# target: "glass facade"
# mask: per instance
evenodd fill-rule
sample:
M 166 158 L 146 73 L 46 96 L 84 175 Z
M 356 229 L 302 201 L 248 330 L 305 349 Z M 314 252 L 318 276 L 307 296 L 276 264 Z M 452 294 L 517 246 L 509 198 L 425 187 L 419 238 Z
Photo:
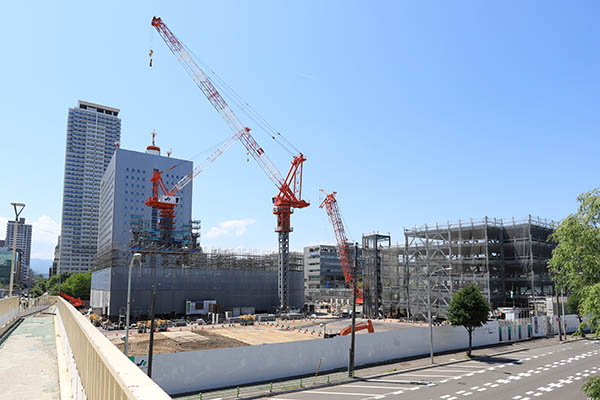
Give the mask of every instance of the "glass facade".
M 100 184 L 102 177 L 120 139 L 121 121 L 118 117 L 119 110 L 115 108 L 79 101 L 78 108 L 69 108 L 67 127 L 65 167 L 61 235 L 59 255 L 59 268 L 61 272 L 84 272 L 92 268 L 97 246 L 98 219 L 100 196 Z
M 6 288 L 9 286 L 10 274 L 12 258 L 12 250 L 7 248 L 0 248 L 0 287 Z M 18 258 L 18 252 L 17 255 Z

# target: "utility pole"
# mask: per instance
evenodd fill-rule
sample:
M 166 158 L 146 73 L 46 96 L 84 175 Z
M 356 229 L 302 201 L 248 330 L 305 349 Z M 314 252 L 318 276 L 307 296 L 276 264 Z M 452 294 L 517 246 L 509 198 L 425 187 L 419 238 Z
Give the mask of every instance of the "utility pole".
M 9 298 L 13 295 L 14 276 L 16 264 L 16 257 L 17 235 L 20 212 L 21 213 L 26 205 L 23 203 L 14 203 L 14 202 L 10 204 L 13 205 L 15 213 L 15 222 L 13 238 L 13 249 L 12 256 L 11 269 L 9 281 Z M 21 209 L 17 209 L 18 206 Z
M 352 286 L 353 296 L 352 314 L 351 337 L 351 343 L 349 355 L 348 377 L 353 378 L 354 374 L 355 347 L 355 331 L 356 309 L 356 298 L 357 286 L 356 282 L 358 266 L 358 244 L 356 241 L 354 244 L 354 257 Z
M 151 319 L 150 334 L 149 345 L 148 368 L 148 377 L 151 377 L 152 371 L 153 347 L 154 336 L 155 324 L 155 307 L 156 287 L 156 283 L 153 283 L 152 288 L 152 292 L 151 315 Z

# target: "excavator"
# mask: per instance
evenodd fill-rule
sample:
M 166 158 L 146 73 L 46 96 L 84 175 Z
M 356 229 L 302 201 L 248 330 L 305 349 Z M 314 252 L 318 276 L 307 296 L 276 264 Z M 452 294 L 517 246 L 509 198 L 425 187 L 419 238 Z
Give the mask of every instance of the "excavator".
M 357 332 L 362 330 L 367 329 L 369 333 L 374 333 L 374 329 L 371 320 L 368 320 L 355 324 L 355 332 Z M 352 325 L 349 325 L 341 330 L 339 333 L 339 336 L 345 336 L 351 333 L 352 329 Z
M 360 322 L 355 324 L 355 332 L 367 329 L 369 333 L 374 333 L 374 329 L 371 319 L 366 321 Z M 352 331 L 352 324 L 340 330 L 340 333 L 332 333 L 334 334 L 325 333 L 324 338 L 330 338 L 338 336 L 344 336 L 349 335 Z

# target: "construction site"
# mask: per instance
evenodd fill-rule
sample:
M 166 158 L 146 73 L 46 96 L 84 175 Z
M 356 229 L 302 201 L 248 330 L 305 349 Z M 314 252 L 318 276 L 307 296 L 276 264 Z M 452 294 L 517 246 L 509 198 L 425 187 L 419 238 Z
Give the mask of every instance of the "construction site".
M 553 221 L 528 216 L 527 218 L 505 220 L 486 217 L 480 220 L 459 221 L 455 223 L 427 225 L 404 229 L 405 245 L 392 245 L 389 235 L 372 234 L 363 237 L 363 253 L 365 258 L 364 287 L 364 312 L 366 317 L 375 318 L 387 316 L 408 318 L 416 320 L 427 320 L 429 308 L 434 319 L 442 320 L 447 317 L 447 309 L 454 292 L 471 283 L 478 285 L 494 309 L 498 307 L 520 307 L 532 309 L 536 302 L 554 294 L 553 282 L 546 266 L 554 246 L 548 239 L 557 223 Z
M 324 312 L 347 313 L 353 298 L 365 317 L 372 319 L 390 317 L 426 321 L 431 311 L 434 320 L 444 320 L 452 294 L 472 282 L 479 286 L 494 308 L 506 306 L 529 307 L 554 292 L 546 265 L 553 247 L 548 239 L 556 224 L 539 218 L 505 220 L 487 218 L 404 229 L 404 245 L 392 245 L 391 235 L 373 234 L 363 236 L 362 248 L 351 249 L 335 192 L 327 193 L 319 206 L 328 214 L 337 246 L 337 252 L 344 279 L 331 288 L 313 284 L 305 294 L 303 255 L 289 251 L 292 212 L 310 206 L 302 197 L 303 154 L 253 110 L 242 106 L 242 111 L 274 140 L 292 155 L 291 165 L 286 175 L 281 174 L 215 86 L 223 84 L 214 72 L 203 70 L 186 48 L 160 18 L 154 17 L 151 23 L 174 56 L 234 134 L 224 141 L 200 164 L 174 177 L 173 172 L 186 161 L 151 168 L 151 195 L 143 202 L 147 207 L 144 215 L 130 215 L 129 226 L 120 229 L 130 233 L 130 243 L 99 253 L 92 279 L 91 304 L 95 311 L 112 319 L 120 318 L 125 311 L 128 275 L 132 281 L 132 313 L 135 318 L 149 315 L 153 296 L 157 315 L 180 315 L 187 312 L 186 302 L 214 301 L 213 314 L 244 308 L 259 312 L 284 313 L 311 305 L 318 309 L 326 302 Z M 224 250 L 205 252 L 200 245 L 199 222 L 193 220 L 176 223 L 175 209 L 191 217 L 191 198 L 185 199 L 186 190 L 191 194 L 190 182 L 235 143 L 240 142 L 278 190 L 271 200 L 276 221 L 278 252 L 266 254 Z M 239 107 L 242 100 L 228 87 L 227 98 Z M 154 144 L 154 140 L 145 153 L 160 156 L 160 148 Z M 113 199 L 116 186 L 107 184 L 107 199 Z M 136 259 L 140 268 L 130 269 Z
M 263 322 L 256 322 L 250 325 L 226 322 L 217 324 L 191 324 L 181 327 L 172 327 L 154 334 L 154 350 L 155 354 L 246 346 L 313 340 L 323 340 L 324 338 L 348 334 L 349 319 L 321 318 L 294 320 L 273 319 L 273 321 Z M 136 330 L 130 330 L 129 345 L 129 355 L 146 355 L 148 351 L 149 339 L 149 333 L 140 333 Z M 420 325 L 388 320 L 372 321 L 373 332 L 385 332 L 398 329 L 417 327 Z M 124 346 L 122 338 L 123 332 L 106 331 L 106 336 L 118 347 L 122 350 Z M 356 334 L 368 334 L 367 320 L 358 318 Z

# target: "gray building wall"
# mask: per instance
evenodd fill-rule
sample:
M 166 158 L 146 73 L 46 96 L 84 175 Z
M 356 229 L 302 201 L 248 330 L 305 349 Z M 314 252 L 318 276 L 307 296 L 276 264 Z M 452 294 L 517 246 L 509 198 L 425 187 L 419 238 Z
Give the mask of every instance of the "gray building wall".
M 133 315 L 148 315 L 151 304 L 152 283 L 157 281 L 156 314 L 185 313 L 185 300 L 216 300 L 225 310 L 244 306 L 255 307 L 257 312 L 270 312 L 275 310 L 278 304 L 277 270 L 220 269 L 178 268 L 146 268 L 134 267 L 132 273 L 131 307 Z M 113 318 L 119 316 L 119 309 L 126 306 L 128 267 L 115 267 L 93 271 L 91 285 L 91 308 L 102 309 L 103 313 Z M 302 308 L 304 304 L 303 271 L 290 271 L 290 305 L 294 308 Z
M 95 104 L 79 100 L 77 108 L 70 108 L 68 114 L 63 199 L 61 226 L 61 243 L 59 257 L 59 268 L 61 272 L 85 272 L 92 267 L 97 246 L 98 218 L 100 195 L 100 181 L 115 149 L 115 143 L 120 141 L 121 121 L 118 117 L 119 109 Z
M 150 221 L 152 217 L 152 209 L 143 203 L 151 196 L 152 186 L 150 180 L 154 169 L 166 170 L 176 165 L 173 170 L 163 173 L 162 178 L 168 190 L 181 178 L 192 171 L 193 163 L 189 161 L 118 148 L 114 153 L 107 167 L 100 184 L 100 200 L 97 247 L 97 259 L 102 259 L 105 264 L 111 258 L 101 257 L 107 253 L 114 253 L 112 265 L 115 265 L 114 257 L 122 257 L 130 246 L 131 236 L 131 217 L 139 216 L 143 221 Z M 179 203 L 175 208 L 175 229 L 181 229 L 183 224 L 190 224 L 192 205 L 192 183 L 190 183 L 176 195 L 181 199 Z M 96 265 L 97 268 L 103 268 L 111 265 Z M 123 262 L 128 263 L 130 258 L 126 258 Z
M 20 218 L 18 224 L 16 248 L 21 250 L 22 260 L 22 266 L 30 267 L 31 246 L 32 238 L 32 225 L 25 223 L 25 218 Z M 6 236 L 5 243 L 7 248 L 12 249 L 13 245 L 15 221 L 9 221 L 7 223 Z

